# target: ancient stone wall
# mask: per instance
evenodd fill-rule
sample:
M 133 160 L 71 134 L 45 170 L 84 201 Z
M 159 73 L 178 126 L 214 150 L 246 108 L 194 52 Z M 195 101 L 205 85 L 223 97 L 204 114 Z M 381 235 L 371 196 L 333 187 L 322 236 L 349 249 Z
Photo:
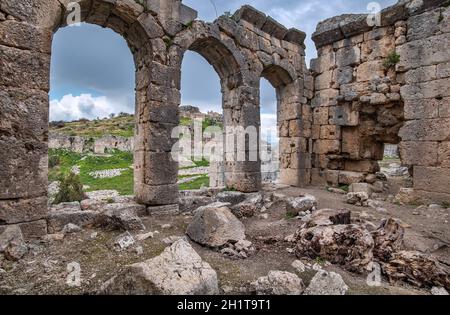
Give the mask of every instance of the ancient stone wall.
M 252 126 L 258 128 L 260 124 L 259 105 L 259 83 L 261 76 L 267 77 L 277 89 L 279 102 L 278 109 L 280 123 L 284 126 L 282 137 L 285 144 L 283 168 L 286 183 L 303 184 L 298 174 L 309 175 L 308 154 L 309 110 L 306 97 L 312 93 L 311 79 L 306 79 L 308 72 L 304 60 L 304 33 L 294 29 L 289 30 L 272 19 L 246 5 L 232 17 L 224 16 L 213 23 L 195 22 L 196 12 L 182 4 L 180 0 L 78 0 L 83 21 L 110 28 L 125 38 L 135 61 L 136 73 L 136 131 L 134 151 L 136 200 L 150 206 L 178 203 L 177 164 L 170 154 L 175 140 L 171 138 L 172 129 L 179 124 L 181 61 L 186 50 L 197 51 L 213 65 L 221 80 L 223 97 L 224 125 L 245 128 Z M 0 160 L 0 224 L 22 224 L 35 235 L 44 233 L 47 204 L 49 78 L 52 36 L 60 27 L 64 27 L 73 11 L 68 0 L 0 0 Z M 256 191 L 261 187 L 260 162 L 236 162 L 226 161 L 226 186 L 245 192 Z M 226 147 L 227 156 L 252 153 L 248 142 L 245 148 Z
M 450 9 L 447 1 L 401 1 L 395 5 L 382 11 L 380 26 L 371 27 L 367 22 L 367 15 L 345 15 L 327 20 L 319 24 L 313 38 L 318 49 L 318 58 L 312 61 L 311 70 L 314 75 L 315 94 L 311 102 L 313 113 L 312 139 L 313 143 L 312 174 L 312 183 L 336 185 L 364 181 L 367 175 L 379 170 L 377 161 L 383 159 L 384 143 L 399 144 L 402 163 L 409 166 L 416 192 L 435 201 L 450 200 L 449 146 L 450 132 L 449 107 L 450 81 L 449 63 L 450 59 Z

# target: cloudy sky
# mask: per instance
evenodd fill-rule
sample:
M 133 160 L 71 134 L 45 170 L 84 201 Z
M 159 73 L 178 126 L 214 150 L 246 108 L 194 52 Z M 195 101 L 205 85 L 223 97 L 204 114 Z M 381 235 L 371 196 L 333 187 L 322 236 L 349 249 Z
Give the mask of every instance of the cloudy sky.
M 110 113 L 134 112 L 134 68 L 132 56 L 124 40 L 112 31 L 92 25 L 85 24 L 79 27 L 68 27 L 60 30 L 54 35 L 51 72 L 50 111 L 50 120 L 71 120 L 83 117 L 91 119 L 106 116 Z M 327 18 L 345 13 L 360 13 L 367 12 L 368 0 L 205 0 L 184 0 L 183 3 L 199 11 L 199 19 L 212 21 L 224 12 L 234 12 L 242 5 L 249 4 L 271 16 L 287 27 L 295 27 L 307 33 L 307 60 L 316 57 L 315 47 L 310 38 L 318 22 Z M 182 77 L 182 104 L 198 106 L 204 111 L 209 110 L 221 111 L 221 97 L 219 79 L 213 69 L 202 57 L 195 53 L 187 53 L 183 62 Z M 266 129 L 274 129 L 276 120 L 275 111 L 275 92 L 268 82 L 262 79 L 261 90 L 261 107 L 262 121 Z M 394 4 L 397 0 L 379 0 L 378 3 L 383 7 Z

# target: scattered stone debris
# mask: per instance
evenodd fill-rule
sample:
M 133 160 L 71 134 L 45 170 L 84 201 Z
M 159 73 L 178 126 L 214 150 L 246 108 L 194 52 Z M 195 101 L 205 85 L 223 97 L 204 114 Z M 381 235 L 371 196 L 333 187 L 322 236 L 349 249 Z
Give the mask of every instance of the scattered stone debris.
M 261 193 L 252 193 L 254 194 L 249 194 L 247 195 L 245 200 L 231 207 L 231 210 L 234 215 L 239 218 L 248 217 L 246 218 L 252 217 L 260 211 L 263 206 L 263 197 Z
M 217 204 L 207 206 L 200 208 L 195 211 L 195 215 L 186 232 L 191 239 L 196 242 L 203 245 L 214 248 L 221 247 L 229 243 L 235 243 L 245 239 L 245 227 L 233 214 L 228 207 Z
M 177 295 L 208 295 L 219 294 L 217 275 L 210 265 L 202 260 L 189 243 L 184 240 L 179 240 L 172 245 L 164 250 L 162 254 L 156 257 L 143 262 L 127 266 L 123 272 L 109 280 L 102 287 L 99 293 L 106 294 L 123 294 L 146 295 L 152 294 Z
M 220 252 L 225 255 L 231 258 L 238 259 L 245 259 L 252 255 L 255 251 L 255 249 L 252 245 L 252 242 L 251 242 L 247 240 L 241 240 L 234 244 L 230 243 L 224 248 L 222 248 Z
M 351 224 L 351 212 L 346 209 L 322 209 L 313 213 L 310 217 L 305 223 L 305 227 L 310 228 L 318 226 L 341 225 Z
M 415 192 L 413 188 L 400 188 L 400 190 L 396 196 L 395 194 L 394 203 L 396 203 L 402 205 L 420 204 L 421 202 L 421 198 L 415 194 Z
M 66 225 L 65 225 L 62 231 L 62 233 L 67 234 L 77 233 L 82 231 L 82 228 L 77 225 L 70 223 Z
M 122 234 L 117 237 L 114 244 L 117 250 L 124 250 L 135 244 L 135 240 L 131 234 L 128 231 Z
M 349 204 L 360 206 L 366 206 L 368 205 L 369 195 L 365 192 L 351 192 L 346 195 L 346 202 Z
M 167 237 L 163 239 L 162 240 L 163 243 L 167 245 L 171 245 L 176 242 L 183 238 L 184 237 L 178 236 L 170 236 L 168 237 Z
M 150 232 L 143 234 L 139 234 L 135 236 L 136 240 L 139 241 L 144 241 L 150 238 L 153 238 L 155 234 L 157 234 L 160 232 L 156 231 L 154 232 Z
M 319 270 L 313 278 L 303 294 L 308 295 L 345 295 L 349 288 L 348 287 L 340 275 L 336 273 L 323 270 Z
M 250 284 L 250 290 L 258 295 L 299 295 L 303 293 L 305 287 L 302 280 L 295 274 L 284 271 L 270 271 L 267 276 L 261 277 L 255 281 Z
M 121 176 L 123 172 L 129 170 L 126 168 L 123 168 L 119 169 L 115 169 L 96 171 L 88 173 L 88 175 L 96 179 L 114 178 L 115 177 Z

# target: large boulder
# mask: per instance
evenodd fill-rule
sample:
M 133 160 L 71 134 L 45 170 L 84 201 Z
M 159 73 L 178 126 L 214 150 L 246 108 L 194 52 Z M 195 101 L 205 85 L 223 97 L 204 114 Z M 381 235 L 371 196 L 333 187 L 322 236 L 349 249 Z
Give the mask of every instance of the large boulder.
M 301 228 L 296 234 L 297 244 L 295 250 L 296 256 L 300 258 L 306 256 L 314 259 L 318 257 L 325 259 L 334 264 L 341 265 L 350 271 L 358 272 L 362 272 L 372 260 L 373 256 L 372 250 L 374 246 L 374 241 L 369 231 L 355 224 L 350 224 L 346 225 L 317 226 L 310 228 Z
M 390 282 L 394 283 L 400 281 L 404 281 L 420 287 L 426 287 L 439 286 L 450 289 L 450 278 L 448 273 L 444 267 L 433 257 L 417 251 L 402 251 L 392 254 L 392 259 L 387 263 L 382 264 L 382 270 L 387 276 Z
M 187 235 L 194 241 L 200 244 L 211 247 L 221 247 L 229 243 L 236 243 L 245 239 L 245 227 L 233 214 L 228 207 L 219 205 L 219 207 L 204 207 L 196 210 L 193 220 L 187 228 Z
M 345 283 L 340 275 L 334 272 L 330 272 L 323 270 L 319 270 L 313 278 L 303 294 L 308 295 L 345 295 L 349 288 Z
M 15 261 L 19 260 L 28 252 L 28 248 L 24 240 L 20 227 L 16 225 L 11 225 L 6 227 L 6 229 L 0 235 L 0 253 L 3 253 L 8 260 Z
M 270 271 L 267 276 L 261 277 L 256 280 L 250 284 L 251 291 L 259 295 L 299 295 L 303 292 L 305 287 L 301 279 L 295 274 L 283 271 Z
M 189 243 L 182 239 L 180 239 L 171 246 L 165 249 L 161 255 L 143 262 L 127 266 L 123 272 L 106 282 L 100 291 L 103 294 L 149 295 L 211 295 L 219 293 L 217 275 L 210 265 L 202 260 Z

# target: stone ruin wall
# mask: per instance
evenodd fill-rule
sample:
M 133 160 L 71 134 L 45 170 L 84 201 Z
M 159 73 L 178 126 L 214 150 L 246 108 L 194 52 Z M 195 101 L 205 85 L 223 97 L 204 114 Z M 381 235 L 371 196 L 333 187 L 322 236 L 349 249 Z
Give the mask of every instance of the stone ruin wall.
M 263 75 L 276 87 L 280 101 L 278 111 L 281 123 L 290 127 L 283 137 L 288 141 L 290 136 L 298 136 L 285 152 L 286 178 L 296 183 L 297 168 L 302 167 L 298 154 L 303 151 L 307 137 L 302 138 L 302 114 L 299 109 L 308 109 L 306 96 L 313 90 L 304 88 L 304 78 L 308 73 L 304 56 L 304 33 L 295 29 L 287 29 L 266 15 L 248 6 L 244 6 L 232 17 L 223 16 L 213 23 L 195 21 L 197 13 L 177 0 L 146 0 L 140 3 L 133 0 L 79 0 L 83 21 L 110 28 L 125 38 L 134 58 L 136 70 L 136 131 L 134 152 L 135 174 L 135 196 L 137 201 L 148 206 L 172 205 L 178 202 L 178 164 L 171 159 L 171 150 L 175 140 L 171 138 L 172 130 L 179 122 L 181 64 L 186 50 L 197 51 L 215 68 L 222 82 L 224 125 L 236 127 L 260 126 L 259 103 L 259 80 Z M 31 0 L 24 2 L 13 0 L 0 0 L 0 160 L 0 225 L 19 224 L 26 238 L 46 234 L 49 119 L 49 82 L 52 36 L 60 27 L 64 27 L 69 13 L 67 0 Z M 245 192 L 258 191 L 261 187 L 260 162 L 225 162 L 225 180 L 228 187 Z M 227 157 L 243 153 L 249 157 L 250 150 L 225 147 Z
M 92 152 L 96 154 L 104 154 L 114 150 L 133 152 L 134 147 L 133 138 L 129 138 L 117 136 L 108 135 L 98 138 L 89 138 L 78 136 L 71 136 L 63 134 L 51 133 L 49 134 L 48 147 L 50 149 L 63 149 L 79 153 L 88 152 Z
M 259 97 L 260 77 L 266 77 L 276 89 L 278 102 L 277 108 L 280 142 L 280 178 L 282 183 L 296 186 L 332 184 L 345 184 L 366 179 L 367 174 L 378 171 L 377 161 L 383 157 L 383 143 L 400 143 L 402 163 L 409 164 L 417 193 L 425 192 L 435 200 L 450 201 L 450 159 L 449 154 L 450 116 L 449 112 L 450 84 L 449 64 L 450 60 L 449 13 L 444 1 L 404 1 L 382 12 L 382 27 L 368 28 L 365 16 L 349 15 L 320 23 L 314 37 L 320 57 L 312 63 L 311 71 L 305 66 L 304 33 L 295 29 L 287 29 L 268 16 L 248 6 L 244 6 L 231 17 L 224 16 L 211 23 L 194 21 L 197 13 L 177 0 L 145 0 L 142 5 L 133 0 L 80 0 L 83 21 L 110 28 L 126 39 L 135 60 L 136 80 L 135 194 L 138 201 L 149 206 L 170 205 L 178 202 L 178 164 L 172 160 L 170 152 L 175 140 L 171 138 L 171 131 L 179 122 L 181 64 L 186 50 L 198 51 L 214 68 L 220 77 L 223 96 L 224 127 L 260 127 Z M 0 225 L 19 224 L 26 237 L 45 234 L 47 209 L 48 127 L 48 97 L 52 35 L 66 23 L 68 0 L 30 0 L 24 3 L 13 0 L 0 0 L 0 219 Z M 246 193 L 261 189 L 261 161 L 228 162 L 224 164 L 226 186 Z M 400 62 L 390 69 L 383 67 L 383 61 L 394 47 L 401 57 Z M 236 148 L 225 147 L 226 157 L 244 153 L 247 157 L 251 154 L 247 146 L 242 153 Z
M 344 15 L 320 23 L 313 38 L 318 49 L 318 58 L 312 61 L 311 70 L 314 76 L 315 95 L 311 101 L 313 113 L 312 139 L 313 145 L 311 180 L 313 185 L 343 185 L 366 180 L 368 175 L 380 170 L 377 161 L 383 160 L 384 144 L 399 144 L 402 163 L 408 166 L 413 177 L 415 193 L 420 197 L 437 201 L 450 201 L 450 97 L 450 9 L 447 1 L 401 1 L 400 3 L 382 11 L 380 27 L 372 28 L 367 25 L 367 15 Z M 390 67 L 384 64 L 394 50 L 400 57 L 400 62 Z

